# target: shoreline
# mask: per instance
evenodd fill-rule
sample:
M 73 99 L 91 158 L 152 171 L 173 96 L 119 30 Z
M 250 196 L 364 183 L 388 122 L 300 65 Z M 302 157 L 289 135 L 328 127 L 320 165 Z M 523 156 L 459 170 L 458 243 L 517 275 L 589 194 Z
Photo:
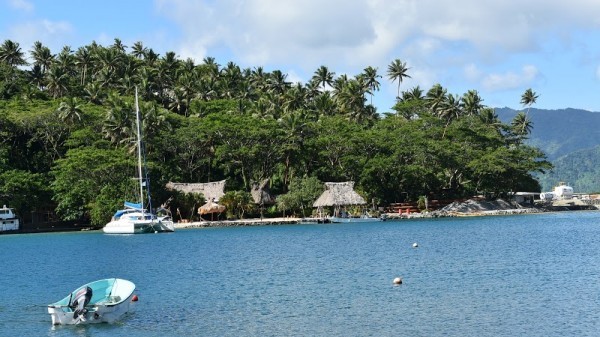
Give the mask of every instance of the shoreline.
M 279 218 L 248 219 L 238 220 L 204 221 L 190 222 L 181 222 L 175 223 L 175 229 L 213 228 L 255 226 L 278 225 L 308 224 L 329 223 L 326 218 L 306 218 L 288 217 L 284 218 Z M 533 214 L 543 213 L 548 211 L 532 208 L 522 208 L 520 209 L 512 209 L 490 210 L 471 212 L 447 211 L 436 211 L 425 213 L 400 214 L 394 213 L 384 213 L 385 221 L 398 221 L 412 219 L 427 219 L 434 218 L 457 217 L 494 216 Z
M 562 207 L 529 207 L 525 208 L 513 208 L 487 209 L 483 208 L 464 210 L 457 209 L 439 210 L 428 212 L 406 214 L 390 213 L 382 213 L 386 221 L 399 221 L 411 219 L 427 219 L 453 217 L 505 216 L 508 215 L 518 215 L 535 214 L 551 212 L 559 212 L 585 210 L 597 211 L 599 208 L 582 209 L 570 209 Z M 175 222 L 174 226 L 176 230 L 182 229 L 218 228 L 233 227 L 266 226 L 306 224 L 317 224 L 330 223 L 327 218 L 275 217 L 277 218 L 258 218 L 235 220 L 202 221 L 188 222 Z M 0 235 L 57 232 L 90 231 L 102 229 L 84 226 L 76 228 L 57 228 L 33 229 L 10 231 L 0 231 Z

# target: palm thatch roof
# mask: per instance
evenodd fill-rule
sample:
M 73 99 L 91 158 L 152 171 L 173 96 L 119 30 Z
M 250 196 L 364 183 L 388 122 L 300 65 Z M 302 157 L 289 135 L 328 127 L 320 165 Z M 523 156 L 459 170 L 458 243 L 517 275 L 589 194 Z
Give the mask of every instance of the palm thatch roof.
M 170 182 L 166 184 L 167 189 L 176 190 L 185 193 L 200 193 L 204 196 L 205 200 L 217 200 L 221 198 L 224 194 L 224 189 L 226 180 L 221 180 L 221 181 L 205 183 L 178 183 Z
M 218 204 L 211 199 L 209 201 L 198 209 L 198 213 L 202 215 L 213 213 L 221 213 L 225 211 L 226 207 Z
M 366 201 L 357 193 L 353 190 L 354 184 L 353 180 L 346 182 L 325 182 L 326 189 L 318 199 L 314 202 L 313 207 L 339 206 L 354 205 L 361 205 L 366 204 Z
M 268 185 L 269 185 L 269 179 L 265 179 L 260 183 L 253 183 L 251 193 L 253 199 L 255 204 L 264 205 L 271 205 L 275 203 L 275 199 L 270 193 Z

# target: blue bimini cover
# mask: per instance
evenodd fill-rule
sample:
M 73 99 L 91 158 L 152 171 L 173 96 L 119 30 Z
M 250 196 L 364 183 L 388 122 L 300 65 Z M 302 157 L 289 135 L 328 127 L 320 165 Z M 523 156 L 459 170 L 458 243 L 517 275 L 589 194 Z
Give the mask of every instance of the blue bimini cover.
M 124 204 L 125 207 L 128 208 L 140 210 L 142 210 L 142 206 L 141 203 L 137 203 L 129 202 L 125 201 Z

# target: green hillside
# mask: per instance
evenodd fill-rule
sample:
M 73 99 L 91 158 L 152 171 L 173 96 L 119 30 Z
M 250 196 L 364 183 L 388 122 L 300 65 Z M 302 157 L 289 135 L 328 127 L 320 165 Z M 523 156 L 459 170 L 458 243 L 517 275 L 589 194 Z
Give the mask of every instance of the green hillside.
M 577 109 L 544 110 L 532 108 L 529 113 L 533 124 L 533 128 L 527 143 L 541 149 L 547 156 L 554 166 L 553 170 L 544 174 L 535 174 L 539 181 L 544 191 L 549 191 L 562 180 L 572 186 L 576 192 L 585 193 L 600 192 L 600 113 Z M 500 119 L 507 124 L 518 112 L 508 108 L 495 109 Z
M 537 177 L 544 191 L 548 191 L 560 181 L 566 182 L 574 188 L 575 192 L 580 193 L 592 193 L 600 191 L 600 145 L 590 149 L 586 149 L 574 152 L 559 158 L 553 161 L 554 167 L 552 171 L 545 174 L 539 174 Z

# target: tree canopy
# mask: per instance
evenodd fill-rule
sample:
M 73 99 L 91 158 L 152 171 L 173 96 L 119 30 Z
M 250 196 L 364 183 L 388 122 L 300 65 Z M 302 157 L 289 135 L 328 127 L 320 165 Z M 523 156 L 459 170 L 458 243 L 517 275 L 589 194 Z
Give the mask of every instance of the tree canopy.
M 398 59 L 391 62 L 387 74 L 389 80 L 398 82 L 398 98 L 389 112 L 379 114 L 369 99 L 380 86 L 378 70 L 370 66 L 354 76 L 338 75 L 325 66 L 318 67 L 308 83 L 291 83 L 281 70 L 266 71 L 261 67 L 243 69 L 231 61 L 223 66 L 210 56 L 197 65 L 192 59 L 180 60 L 173 51 L 160 55 L 138 41 L 129 49 L 116 38 L 113 45 L 102 46 L 94 42 L 73 51 L 68 45 L 54 54 L 39 41 L 33 45 L 27 65 L 25 54 L 18 43 L 8 40 L 0 46 L 0 196 L 6 204 L 18 204 L 22 212 L 53 208 L 62 219 L 87 219 L 97 225 L 104 224 L 118 205 L 130 196 L 135 163 L 131 151 L 135 117 L 133 105 L 135 87 L 139 90 L 143 120 L 143 134 L 153 196 L 159 205 L 173 196 L 165 187 L 167 181 L 204 182 L 227 179 L 230 203 L 242 198 L 245 204 L 251 184 L 269 178 L 273 194 L 292 193 L 282 201 L 306 213 L 306 201 L 299 196 L 302 182 L 355 180 L 357 190 L 367 199 L 383 204 L 409 199 L 415 200 L 424 195 L 438 197 L 461 197 L 479 194 L 498 196 L 517 190 L 540 190 L 532 174 L 551 168 L 542 151 L 522 143 L 533 127 L 524 114 L 509 124 L 502 123 L 474 89 L 459 96 L 438 84 L 427 90 L 416 87 L 400 92 L 401 80 L 411 77 L 406 63 Z M 530 88 L 521 101 L 529 109 L 538 96 Z M 39 198 L 23 204 L 24 196 L 32 194 Z M 238 217 L 251 210 L 244 207 L 235 210 Z

